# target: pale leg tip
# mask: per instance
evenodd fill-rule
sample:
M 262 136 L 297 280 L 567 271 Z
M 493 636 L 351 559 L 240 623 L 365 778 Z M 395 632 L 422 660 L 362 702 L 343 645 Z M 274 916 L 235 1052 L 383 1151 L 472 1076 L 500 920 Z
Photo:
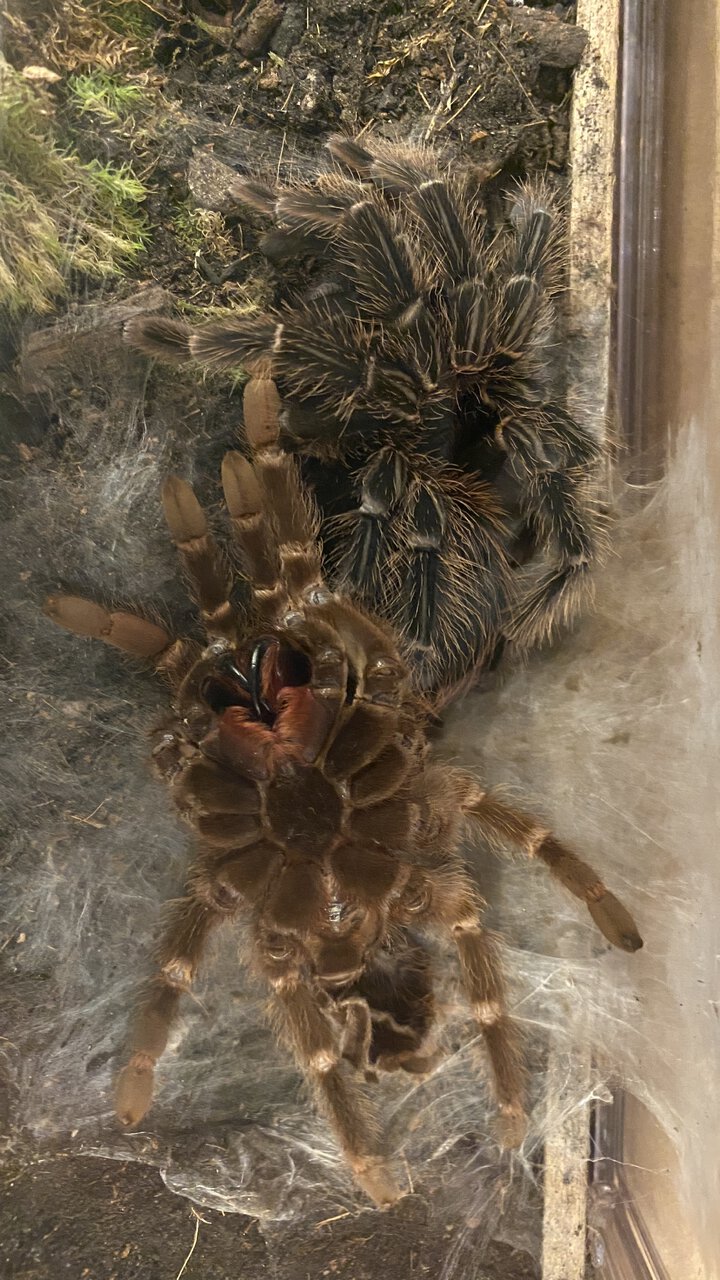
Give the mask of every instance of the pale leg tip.
M 370 1198 L 378 1208 L 387 1209 L 408 1193 L 399 1187 L 387 1163 L 381 1158 L 367 1158 L 353 1168 L 357 1183 Z
M 154 1067 L 146 1063 L 136 1064 L 131 1061 L 122 1071 L 117 1082 L 115 1098 L 115 1109 L 117 1118 L 124 1128 L 130 1128 L 140 1123 L 149 1108 L 152 1098 L 154 1082 Z
M 527 1134 L 528 1126 L 528 1119 L 523 1109 L 509 1108 L 505 1110 L 501 1110 L 498 1123 L 498 1137 L 503 1150 L 517 1150 L 522 1144 Z

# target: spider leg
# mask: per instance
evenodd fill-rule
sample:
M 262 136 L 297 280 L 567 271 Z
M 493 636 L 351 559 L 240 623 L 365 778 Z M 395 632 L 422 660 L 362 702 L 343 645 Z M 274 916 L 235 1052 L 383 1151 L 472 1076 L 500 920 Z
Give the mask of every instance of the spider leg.
M 511 216 L 516 235 L 505 255 L 505 268 L 511 273 L 496 302 L 491 331 L 492 354 L 486 372 L 500 421 L 495 433 L 498 444 L 507 452 L 511 471 L 520 483 L 523 513 L 529 527 L 555 550 L 556 562 L 552 569 L 538 577 L 513 608 L 505 634 L 523 648 L 549 638 L 557 624 L 571 620 L 591 590 L 589 571 L 597 556 L 598 530 L 590 499 L 590 480 L 602 453 L 596 441 L 560 407 L 548 402 L 543 357 L 552 319 L 549 297 L 555 286 L 559 217 L 551 195 L 541 186 L 522 186 Z
M 515 234 L 510 246 L 504 249 L 488 237 L 484 215 L 466 189 L 450 179 L 423 184 L 412 197 L 443 261 L 448 281 L 443 290 L 442 306 L 448 333 L 451 364 L 459 378 L 459 392 L 469 391 L 485 402 L 495 404 L 504 387 L 510 399 L 516 400 L 522 388 L 535 399 L 545 377 L 541 355 L 553 319 L 547 285 L 553 286 L 557 241 L 557 213 L 550 195 L 541 187 L 521 187 L 512 214 Z
M 268 379 L 252 378 L 246 385 L 244 393 L 244 411 L 246 435 L 253 451 L 252 463 L 238 453 L 226 454 L 222 470 L 223 488 L 234 535 L 250 576 L 258 612 L 271 623 L 309 590 L 322 584 L 317 514 L 303 491 L 295 459 L 278 447 L 280 399 L 275 384 Z
M 525 1094 L 525 1071 L 519 1029 L 506 1010 L 505 988 L 497 936 L 484 929 L 482 923 L 483 902 L 469 881 L 455 873 L 447 879 L 437 872 L 433 881 L 432 902 L 429 918 L 440 922 L 452 936 L 457 949 L 464 986 L 484 1039 L 493 1075 L 495 1093 L 501 1117 L 501 1141 L 505 1147 L 520 1146 L 526 1131 Z
M 472 780 L 468 778 L 468 792 L 462 804 L 463 814 L 478 824 L 490 841 L 502 852 L 508 841 L 520 847 L 529 859 L 536 858 L 545 864 L 553 876 L 574 896 L 585 903 L 591 916 L 602 933 L 615 946 L 630 953 L 638 950 L 643 944 L 634 921 L 625 907 L 606 887 L 595 871 L 561 843 L 534 817 L 505 804 L 494 796 L 480 790 Z
M 407 331 L 397 325 L 384 327 L 382 291 L 368 282 L 367 303 L 362 306 L 359 292 L 350 311 L 328 295 L 281 314 L 272 347 L 272 376 L 278 379 L 287 398 L 303 401 L 312 398 L 321 411 L 338 419 L 338 430 L 341 435 L 356 414 L 367 411 L 381 423 L 418 423 L 422 401 L 434 387 L 437 358 L 431 332 L 420 322 L 425 310 L 409 308 Z
M 556 283 L 555 276 L 559 242 L 562 220 L 556 203 L 545 183 L 521 183 L 510 215 L 515 235 L 514 252 L 510 265 L 516 275 L 526 275 L 543 283 L 545 287 L 555 288 Z
M 47 598 L 44 605 L 44 611 L 56 624 L 77 635 L 100 639 L 106 643 L 136 657 L 148 659 L 156 658 L 166 650 L 171 643 L 171 636 L 157 624 L 128 612 L 109 610 L 96 603 L 81 597 L 66 595 L 54 595 Z
M 503 546 L 502 516 L 487 486 L 467 479 L 437 458 L 424 465 L 388 445 L 377 453 L 361 474 L 361 501 L 356 513 L 341 518 L 347 529 L 344 551 L 335 568 L 335 578 L 370 607 L 383 612 L 400 631 L 420 670 L 421 682 L 433 683 L 438 667 L 454 663 L 467 669 L 480 657 L 499 630 L 510 593 L 510 569 Z
M 382 600 L 387 588 L 388 560 L 392 546 L 391 531 L 392 519 L 407 484 L 407 463 L 403 456 L 390 445 L 375 454 L 360 476 L 360 503 L 356 511 L 341 518 L 346 530 L 345 545 L 335 575 L 339 583 L 348 587 L 352 593 L 371 606 L 376 606 Z
M 602 455 L 599 444 L 558 406 L 547 405 L 505 421 L 497 430 L 498 439 L 508 454 L 512 468 L 521 485 L 521 500 L 526 520 L 544 542 L 555 549 L 556 563 L 550 570 L 540 575 L 513 609 L 505 634 L 522 647 L 527 647 L 550 637 L 557 626 L 572 620 L 591 591 L 590 573 L 597 559 L 601 541 L 599 521 L 591 503 L 592 477 Z
M 344 215 L 355 205 L 367 197 L 367 188 L 361 183 L 336 173 L 319 174 L 312 186 L 299 186 L 282 192 L 276 204 L 276 216 L 294 226 L 325 236 L 328 248 L 330 239 L 336 232 Z
M 444 550 L 447 520 L 447 508 L 438 490 L 426 483 L 416 483 L 409 497 L 405 511 L 406 525 L 406 544 L 410 562 L 408 567 L 406 616 L 404 630 L 411 643 L 425 649 L 430 648 L 437 618 L 439 602 L 441 559 Z
M 225 455 L 222 465 L 222 482 L 226 506 L 230 519 L 233 536 L 251 584 L 256 612 L 270 623 L 275 622 L 283 605 L 287 605 L 287 593 L 281 581 L 280 565 L 275 535 L 269 521 L 260 483 L 252 465 L 243 455 L 233 452 Z
M 482 257 L 483 252 L 481 223 L 467 203 L 457 185 L 446 179 L 435 178 L 424 181 L 409 194 L 410 202 L 432 243 L 449 284 L 456 285 L 466 280 L 473 280 L 483 274 Z
M 395 198 L 404 196 L 425 182 L 441 177 L 442 167 L 438 155 L 430 149 L 422 146 L 409 146 L 386 142 L 378 138 L 372 140 L 370 148 L 365 147 L 358 141 L 334 134 L 327 142 L 327 150 L 338 165 L 360 179 L 373 182 L 384 194 Z
M 510 568 L 503 545 L 503 516 L 488 486 L 465 477 L 439 462 L 415 469 L 406 500 L 398 517 L 397 556 L 405 583 L 403 608 L 391 618 L 399 626 L 419 668 L 421 683 L 435 683 L 438 669 L 446 670 L 446 679 L 457 678 L 475 664 L 492 644 L 500 627 L 510 597 L 511 583 Z
M 358 985 L 372 1023 L 371 1058 L 383 1072 L 402 1070 L 412 1074 L 428 1074 L 442 1057 L 442 1052 L 428 1043 L 435 1017 L 435 1004 L 432 985 L 432 976 L 428 953 L 418 942 L 399 938 L 391 958 L 384 956 L 369 961 Z
M 173 687 L 179 685 L 197 656 L 197 645 L 193 640 L 180 638 L 173 640 L 167 631 L 156 623 L 128 612 L 111 610 L 82 597 L 67 595 L 53 595 L 46 599 L 42 610 L 53 622 L 74 634 L 100 640 L 134 657 L 151 661 L 158 672 L 166 676 Z
M 356 1070 L 364 1073 L 366 1080 L 371 1073 L 369 1056 L 373 1030 L 369 1004 L 361 997 L 350 997 L 340 1002 L 339 1007 L 344 1019 L 341 1043 L 341 1053 L 343 1058 L 351 1063 Z
M 447 172 L 436 154 L 425 148 L 385 143 L 374 139 L 369 148 L 338 136 L 329 139 L 328 149 L 339 165 L 376 186 L 386 196 L 402 205 L 420 224 L 423 240 L 430 243 L 437 263 L 441 265 L 444 277 L 443 287 L 474 279 L 483 273 L 484 216 L 476 193 Z M 377 210 L 376 219 L 380 212 L 377 203 L 366 201 Z
M 419 262 L 399 235 L 399 228 L 390 207 L 371 197 L 373 193 L 361 184 L 336 175 L 324 175 L 315 187 L 301 187 L 281 193 L 271 208 L 265 199 L 263 211 L 274 215 L 280 223 L 276 235 L 291 242 L 295 234 L 309 235 L 312 241 L 320 237 L 342 258 L 345 291 L 350 287 L 359 301 L 367 300 L 370 314 L 389 321 L 415 309 L 425 286 L 418 278 Z M 234 184 L 233 193 L 251 201 L 256 191 L 256 185 L 241 182 Z
M 318 176 L 315 186 L 299 186 L 285 189 L 242 178 L 236 180 L 231 184 L 230 193 L 238 202 L 274 219 L 276 225 L 260 239 L 260 249 L 271 262 L 278 264 L 290 259 L 312 255 L 323 259 L 331 247 L 337 224 L 343 213 L 366 194 L 362 185 L 338 174 L 327 174 Z
M 389 210 L 381 208 L 376 201 L 366 199 L 353 205 L 342 218 L 340 240 L 347 265 L 345 269 L 362 313 L 385 322 L 402 325 L 410 320 L 422 306 L 423 295 L 429 286 L 429 279 L 423 277 L 421 262 L 409 249 L 399 235 Z
M 442 345 L 446 316 L 437 314 L 429 298 L 436 280 L 425 258 L 413 248 L 398 215 L 374 199 L 361 198 L 348 206 L 338 222 L 335 253 L 342 264 L 342 295 L 334 301 L 335 320 L 330 325 L 337 346 L 339 336 L 344 346 L 345 403 L 348 408 L 360 400 L 371 407 L 379 419 L 418 422 L 422 400 L 438 392 L 440 381 L 448 371 Z M 291 343 L 290 332 L 284 329 L 280 344 L 280 352 Z M 327 352 L 320 348 L 318 370 L 327 362 Z M 330 305 L 326 294 L 325 307 Z
M 412 281 L 398 299 L 387 281 L 381 289 L 376 276 L 357 266 L 364 283 L 351 307 L 328 294 L 273 314 L 234 317 L 183 332 L 179 345 L 201 364 L 213 368 L 243 368 L 261 378 L 276 378 L 290 403 L 312 399 L 320 412 L 336 420 L 339 435 L 356 415 L 369 409 L 378 419 L 402 423 L 418 421 L 420 400 L 433 388 L 439 359 L 437 338 Z M 165 329 L 174 322 L 160 324 L 151 318 L 135 323 L 128 340 L 149 354 L 176 360 L 178 347 L 173 333 L 165 343 Z M 398 325 L 387 335 L 382 327 L 389 309 L 400 320 L 405 316 L 405 331 Z M 321 422 L 317 428 L 321 438 L 326 430 Z M 358 247 L 357 263 L 363 262 L 363 253 Z M 408 290 L 414 295 L 409 304 L 405 296 Z M 367 299 L 366 317 L 360 303 Z
M 274 383 L 264 379 L 253 378 L 246 385 L 244 393 L 244 411 L 245 431 L 253 452 L 253 465 L 276 529 L 280 574 L 292 600 L 312 587 L 322 584 L 317 511 L 304 492 L 296 460 L 278 445 L 280 400 Z
M 453 925 L 453 934 L 458 952 L 464 984 L 485 1041 L 494 1076 L 495 1092 L 501 1116 L 501 1139 L 504 1146 L 513 1148 L 520 1145 L 526 1133 L 525 1096 L 525 1073 L 519 1028 L 506 1012 L 503 977 L 496 936 L 482 929 L 479 917 L 471 917 Z
M 234 639 L 237 633 L 237 617 L 228 597 L 231 585 L 231 575 L 218 546 L 210 533 L 205 515 L 190 485 L 178 477 L 170 477 L 163 486 L 162 498 L 165 518 L 189 579 L 194 597 L 198 602 L 205 631 L 211 639 Z
M 391 446 L 386 446 L 375 455 L 360 477 L 361 502 L 356 512 L 343 518 L 349 532 L 337 572 L 338 578 L 371 607 L 385 609 L 395 621 L 405 622 L 395 604 L 401 577 L 406 579 L 410 590 L 406 628 L 412 639 L 427 646 L 435 618 L 436 560 L 444 541 L 445 511 L 441 498 L 417 478 L 410 460 Z
M 187 322 L 162 316 L 138 316 L 128 321 L 124 327 L 123 336 L 128 345 L 151 358 L 159 359 L 166 363 L 182 364 L 191 361 L 190 341 L 193 331 Z
M 367 1097 L 350 1063 L 342 1059 L 343 1036 L 331 1015 L 322 1008 L 320 993 L 300 981 L 285 980 L 276 984 L 273 993 L 273 1004 L 281 1029 L 287 1039 L 319 1105 L 330 1123 L 357 1182 L 377 1206 L 387 1206 L 395 1202 L 402 1194 L 383 1151 L 378 1122 L 368 1105 Z
M 226 915 L 226 909 L 206 903 L 192 895 L 173 903 L 166 931 L 157 951 L 158 971 L 138 1012 L 130 1042 L 131 1058 L 119 1075 L 116 1091 L 116 1113 L 123 1124 L 130 1126 L 140 1122 L 148 1109 L 152 1100 L 155 1066 L 166 1049 L 170 1033 L 177 1017 L 179 1001 L 194 979 L 204 946 L 211 929 Z
M 349 273 L 340 298 L 332 290 L 293 307 L 264 315 L 236 316 L 193 330 L 180 322 L 150 317 L 135 321 L 127 333 L 128 342 L 150 355 L 173 361 L 189 356 L 205 366 L 216 368 L 242 368 L 262 378 L 276 378 L 291 408 L 311 398 L 321 415 L 315 432 L 321 441 L 328 431 L 322 415 L 333 418 L 338 437 L 353 423 L 356 430 L 366 431 L 367 410 L 381 421 L 417 422 L 421 400 L 434 388 L 440 370 L 439 339 L 421 296 L 425 281 L 417 279 L 412 257 L 380 209 L 364 200 L 350 208 L 340 224 L 343 243 L 337 247 Z M 306 430 L 302 435 L 306 445 L 316 437 Z
M 498 295 L 494 320 L 493 344 L 496 351 L 495 361 L 508 367 L 512 377 L 512 363 L 520 363 L 524 353 L 531 357 L 534 344 L 545 340 L 550 322 L 550 312 L 547 285 L 553 283 L 553 265 L 557 250 L 558 215 L 553 200 L 544 188 L 527 185 L 521 188 L 511 215 L 515 236 L 506 263 L 509 278 Z
M 392 362 L 379 362 L 370 349 L 378 344 L 371 325 L 365 325 L 357 316 L 349 315 L 329 297 L 321 297 L 314 301 L 296 305 L 291 309 L 262 315 L 236 316 L 188 331 L 182 339 L 194 360 L 210 368 L 244 369 L 261 379 L 277 378 L 285 396 L 301 401 L 312 397 L 318 408 L 344 425 L 369 395 L 382 402 L 384 417 L 416 417 L 419 375 L 397 370 Z M 153 318 L 136 322 L 128 340 L 151 355 L 159 355 L 163 336 Z M 176 348 L 172 342 L 167 346 L 167 358 L 174 358 Z
M 223 368 L 234 368 L 268 360 L 277 326 L 277 318 L 270 316 L 235 316 L 197 329 L 180 320 L 159 316 L 138 316 L 127 322 L 124 331 L 125 341 L 132 347 L 150 357 L 174 364 L 183 363 L 196 359 L 205 365 Z

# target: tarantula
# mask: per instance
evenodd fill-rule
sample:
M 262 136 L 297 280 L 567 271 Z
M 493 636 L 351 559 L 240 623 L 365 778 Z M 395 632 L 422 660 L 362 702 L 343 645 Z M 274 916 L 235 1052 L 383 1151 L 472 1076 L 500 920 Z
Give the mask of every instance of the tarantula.
M 130 326 L 128 339 L 150 355 L 247 370 L 276 380 L 283 402 L 283 438 L 290 448 L 325 459 L 325 488 L 341 488 L 350 468 L 356 495 L 341 521 L 333 580 L 395 626 L 419 688 L 450 685 L 496 653 L 501 635 L 526 648 L 550 634 L 557 621 L 571 617 L 580 603 L 597 547 L 597 521 L 589 495 L 601 452 L 598 442 L 551 397 L 550 359 L 557 273 L 558 210 L 543 184 L 521 185 L 508 219 L 489 213 L 481 182 L 449 169 L 433 151 L 375 141 L 368 146 L 338 136 L 327 143 L 334 166 L 310 184 L 284 188 L 238 178 L 232 190 L 237 200 L 277 220 L 262 246 L 277 263 L 301 256 L 318 259 L 323 273 L 309 293 L 267 314 L 236 314 L 195 331 L 180 321 L 144 317 Z M 538 544 L 551 550 L 553 567 L 528 575 L 516 572 Z
M 154 622 L 65 594 L 49 598 L 45 609 L 57 624 L 152 662 L 172 688 L 172 714 L 154 733 L 153 761 L 195 834 L 197 851 L 183 898 L 175 903 L 157 953 L 158 967 L 141 1007 L 117 1093 L 117 1114 L 125 1124 L 137 1124 L 150 1106 L 155 1068 L 213 926 L 241 911 L 249 918 L 253 941 L 249 963 L 269 987 L 271 1018 L 293 1051 L 335 1133 L 360 1187 L 380 1206 L 401 1194 L 366 1091 L 378 1071 L 429 1072 L 435 1060 L 431 1037 L 436 1018 L 427 934 L 438 932 L 454 939 L 464 986 L 487 1048 L 505 1145 L 519 1144 L 524 1134 L 524 1073 L 518 1033 L 506 1009 L 497 940 L 482 927 L 483 900 L 459 852 L 464 833 L 478 831 L 501 849 L 508 841 L 544 863 L 561 884 L 584 903 L 608 941 L 629 952 L 643 945 L 630 914 L 588 867 L 540 822 L 488 794 L 476 778 L 433 760 L 426 736 L 427 704 L 412 687 L 396 633 L 342 591 L 332 592 L 323 581 L 317 514 L 293 458 L 279 446 L 280 398 L 272 380 L 251 379 L 244 391 L 245 428 L 254 458 L 230 452 L 221 473 L 232 536 L 252 586 L 251 618 L 240 616 L 231 600 L 233 576 L 189 484 L 169 478 L 163 496 L 165 515 L 200 612 L 207 643 L 172 637 Z

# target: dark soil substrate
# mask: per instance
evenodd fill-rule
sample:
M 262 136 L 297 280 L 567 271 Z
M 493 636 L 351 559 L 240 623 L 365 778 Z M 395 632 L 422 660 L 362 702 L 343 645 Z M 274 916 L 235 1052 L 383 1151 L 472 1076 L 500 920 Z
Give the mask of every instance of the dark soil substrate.
M 155 3 L 141 10 L 149 26 L 140 61 L 137 46 L 112 74 L 128 74 L 147 91 L 147 99 L 122 126 L 80 109 L 59 83 L 54 90 L 61 124 L 82 158 L 132 162 L 151 190 L 146 206 L 152 234 L 144 261 L 113 288 L 128 291 L 141 279 L 157 282 L 197 308 L 231 303 L 240 297 L 240 288 L 259 268 L 253 229 L 230 210 L 224 188 L 229 170 L 268 168 L 280 176 L 313 165 L 325 138 L 334 131 L 352 134 L 368 129 L 447 147 L 502 183 L 538 171 L 564 182 L 568 155 L 568 109 L 572 71 L 582 52 L 584 36 L 571 22 L 572 7 L 509 8 L 500 0 L 420 0 L 412 5 L 392 0 L 369 7 L 363 0 L 287 0 L 259 0 L 258 4 L 215 5 Z M 13 8 L 26 19 L 21 43 L 12 28 L 6 33 L 7 56 L 19 66 L 47 62 L 48 9 L 63 11 L 63 0 L 14 0 Z M 187 205 L 218 210 L 227 216 L 226 228 L 197 255 L 190 250 L 177 219 Z
M 377 1280 L 378 1276 L 406 1280 L 437 1277 L 454 1242 L 451 1229 L 444 1233 L 429 1229 L 426 1208 L 417 1197 L 407 1198 L 388 1214 L 368 1213 L 318 1225 L 314 1230 L 276 1229 L 267 1240 L 254 1219 L 202 1209 L 196 1211 L 162 1185 L 156 1173 L 141 1166 L 87 1159 L 65 1159 L 30 1168 L 14 1180 L 0 1204 L 0 1271 L 4 1280 L 45 1280 L 63 1274 L 75 1280 L 175 1280 L 190 1253 L 183 1280 L 353 1280 Z M 527 1255 L 493 1242 L 472 1265 L 473 1280 L 537 1280 L 539 1273 Z

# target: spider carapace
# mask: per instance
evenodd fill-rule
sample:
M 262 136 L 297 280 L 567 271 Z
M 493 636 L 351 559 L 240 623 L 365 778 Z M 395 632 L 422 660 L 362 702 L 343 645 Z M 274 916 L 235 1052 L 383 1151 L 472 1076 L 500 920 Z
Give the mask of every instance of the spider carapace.
M 233 574 L 188 483 L 172 478 L 164 488 L 164 510 L 200 614 L 205 641 L 174 638 L 155 622 L 71 596 L 54 596 L 46 606 L 51 617 L 70 631 L 99 638 L 153 664 L 171 685 L 172 710 L 153 737 L 153 760 L 194 832 L 195 853 L 183 898 L 174 903 L 157 952 L 157 970 L 143 997 L 117 1094 L 117 1114 L 126 1125 L 140 1122 L 151 1103 L 155 1070 L 213 927 L 242 912 L 250 924 L 249 965 L 268 988 L 270 1015 L 280 1038 L 291 1048 L 361 1187 L 378 1204 L 391 1203 L 401 1192 L 371 1096 L 380 1071 L 430 1072 L 436 1061 L 431 935 L 453 939 L 467 999 L 484 1037 L 505 1145 L 519 1144 L 525 1129 L 524 1070 L 518 1031 L 507 1011 L 496 937 L 483 928 L 483 897 L 462 856 L 462 842 L 477 832 L 501 851 L 514 846 L 546 867 L 582 903 L 611 944 L 632 952 L 642 944 L 631 916 L 590 868 L 556 839 L 542 822 L 503 803 L 468 774 L 435 760 L 426 736 L 428 705 L 415 690 L 392 626 L 362 609 L 345 590 L 331 591 L 323 580 L 316 513 L 295 461 L 280 445 L 280 399 L 272 380 L 253 377 L 244 389 L 245 426 L 253 461 L 236 452 L 226 456 L 221 472 L 231 535 L 253 589 L 249 617 L 233 604 Z

